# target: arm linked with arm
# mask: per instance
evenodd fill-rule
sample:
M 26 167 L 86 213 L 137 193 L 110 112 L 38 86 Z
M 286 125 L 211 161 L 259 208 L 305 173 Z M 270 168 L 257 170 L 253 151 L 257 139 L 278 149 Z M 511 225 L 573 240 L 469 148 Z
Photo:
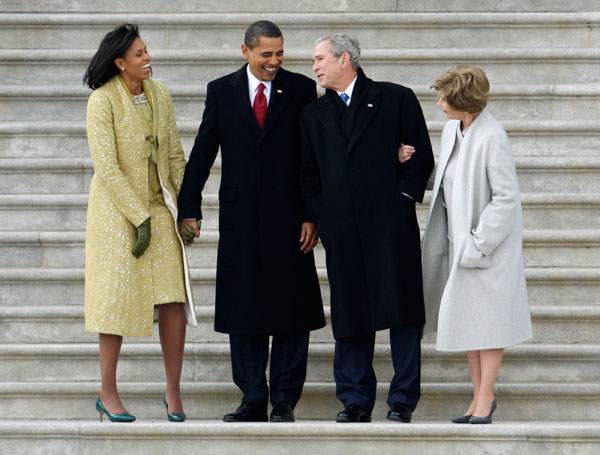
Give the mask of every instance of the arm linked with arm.
M 428 131 L 421 107 L 416 97 L 412 91 L 407 88 L 407 92 L 404 96 L 403 104 L 401 112 L 407 114 L 401 116 L 400 123 L 400 127 L 403 135 L 401 139 L 402 143 L 414 146 L 415 151 L 409 160 L 401 164 L 399 162 L 400 170 L 400 179 L 398 189 L 401 193 L 404 193 L 418 202 L 422 202 L 426 186 L 434 166 L 434 159 Z

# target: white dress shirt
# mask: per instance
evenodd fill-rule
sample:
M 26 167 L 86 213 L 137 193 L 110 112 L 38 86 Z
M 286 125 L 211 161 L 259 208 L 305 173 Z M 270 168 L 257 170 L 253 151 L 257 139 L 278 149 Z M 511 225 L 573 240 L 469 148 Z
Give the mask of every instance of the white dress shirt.
M 265 85 L 264 93 L 267 101 L 267 106 L 269 105 L 270 99 L 272 81 L 261 81 L 253 75 L 250 69 L 249 65 L 247 65 L 248 87 L 251 106 L 253 107 L 254 101 L 258 90 L 258 86 L 262 83 Z
M 357 76 L 355 76 L 355 77 L 348 87 L 343 91 L 337 91 L 338 95 L 342 95 L 340 94 L 345 93 L 348 95 L 348 101 L 347 105 L 349 106 L 351 102 L 353 90 L 356 82 L 357 80 Z

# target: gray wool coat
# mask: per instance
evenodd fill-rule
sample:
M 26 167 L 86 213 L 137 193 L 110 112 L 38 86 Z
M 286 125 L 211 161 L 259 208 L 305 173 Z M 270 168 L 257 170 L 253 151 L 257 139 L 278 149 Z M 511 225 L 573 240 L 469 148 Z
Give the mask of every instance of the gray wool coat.
M 522 342 L 532 337 L 532 330 L 524 270 L 522 246 L 522 214 L 518 181 L 511 147 L 504 129 L 488 111 L 483 110 L 466 132 L 458 159 L 452 192 L 453 204 L 452 212 L 454 255 L 450 265 L 446 211 L 440 186 L 444 172 L 453 149 L 459 120 L 450 120 L 442 132 L 440 155 L 434 182 L 428 221 L 423 243 L 423 265 L 424 293 L 427 323 L 425 333 L 437 330 L 437 350 L 458 351 L 501 348 Z

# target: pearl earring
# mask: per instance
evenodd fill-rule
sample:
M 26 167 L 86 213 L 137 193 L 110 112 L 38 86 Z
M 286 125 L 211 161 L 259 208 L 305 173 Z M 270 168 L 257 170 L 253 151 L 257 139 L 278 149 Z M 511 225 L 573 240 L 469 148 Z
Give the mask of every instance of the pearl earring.
M 121 70 L 124 71 L 125 71 L 125 67 L 122 67 Z

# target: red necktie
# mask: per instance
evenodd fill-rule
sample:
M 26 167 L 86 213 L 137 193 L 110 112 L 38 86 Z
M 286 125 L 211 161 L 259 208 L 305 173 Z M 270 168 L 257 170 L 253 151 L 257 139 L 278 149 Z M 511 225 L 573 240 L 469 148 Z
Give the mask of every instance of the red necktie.
M 262 129 L 266 115 L 267 109 L 267 102 L 266 97 L 264 94 L 265 85 L 261 82 L 258 87 L 258 91 L 254 101 L 253 109 L 259 128 Z

